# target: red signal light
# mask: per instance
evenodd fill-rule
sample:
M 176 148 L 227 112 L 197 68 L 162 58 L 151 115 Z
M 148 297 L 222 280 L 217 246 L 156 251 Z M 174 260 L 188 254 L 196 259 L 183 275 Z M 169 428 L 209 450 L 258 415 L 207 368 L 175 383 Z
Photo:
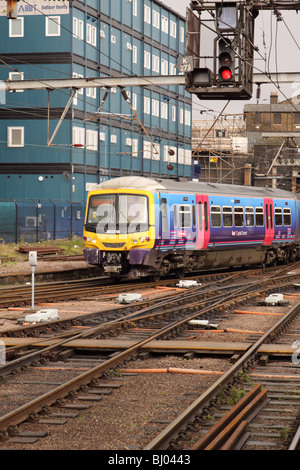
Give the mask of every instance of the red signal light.
M 223 68 L 223 70 L 221 72 L 221 78 L 224 80 L 230 80 L 232 76 L 232 72 L 231 71 L 229 68 Z

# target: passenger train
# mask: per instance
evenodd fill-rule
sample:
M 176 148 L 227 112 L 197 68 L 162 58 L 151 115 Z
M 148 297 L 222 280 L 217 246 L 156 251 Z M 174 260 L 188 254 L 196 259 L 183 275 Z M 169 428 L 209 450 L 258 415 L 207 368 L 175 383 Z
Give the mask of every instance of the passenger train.
M 126 277 L 131 278 L 151 276 L 154 280 L 171 273 L 182 279 L 186 273 L 216 268 L 252 265 L 271 265 L 295 261 L 300 255 L 299 227 L 300 204 L 296 194 L 277 189 L 230 185 L 168 179 L 156 179 L 141 177 L 121 177 L 100 184 L 88 194 L 84 232 L 85 248 L 84 252 L 86 263 L 100 267 L 104 274 L 115 278 Z

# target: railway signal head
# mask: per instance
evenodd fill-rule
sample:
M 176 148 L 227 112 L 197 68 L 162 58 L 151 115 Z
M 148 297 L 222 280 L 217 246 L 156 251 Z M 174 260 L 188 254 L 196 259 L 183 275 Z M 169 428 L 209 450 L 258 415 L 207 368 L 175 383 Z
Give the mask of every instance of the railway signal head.
M 223 37 L 218 41 L 218 77 L 219 81 L 223 84 L 232 84 L 235 80 L 235 56 L 230 39 Z

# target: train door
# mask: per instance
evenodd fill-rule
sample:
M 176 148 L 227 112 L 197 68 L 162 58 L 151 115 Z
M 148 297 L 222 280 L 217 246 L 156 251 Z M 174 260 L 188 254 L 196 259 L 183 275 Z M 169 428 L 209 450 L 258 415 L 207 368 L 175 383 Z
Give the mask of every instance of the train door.
M 196 195 L 197 213 L 197 218 L 198 222 L 197 227 L 197 237 L 196 250 L 207 248 L 208 243 L 210 234 L 209 217 L 209 210 L 208 195 Z
M 161 241 L 160 245 L 163 245 L 165 241 L 170 239 L 170 234 L 169 217 L 169 213 L 167 199 L 168 194 L 160 193 L 160 207 L 159 214 L 160 212 L 159 229 L 159 237 Z
M 265 198 L 264 201 L 265 221 L 265 232 L 264 245 L 271 245 L 274 238 L 274 227 L 273 206 L 273 200 L 269 198 Z

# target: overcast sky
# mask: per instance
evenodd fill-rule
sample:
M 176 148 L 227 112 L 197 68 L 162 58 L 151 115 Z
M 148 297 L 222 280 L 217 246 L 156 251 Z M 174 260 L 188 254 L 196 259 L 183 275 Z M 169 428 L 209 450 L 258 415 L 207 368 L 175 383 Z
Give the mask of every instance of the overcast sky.
M 269 11 L 265 11 L 261 12 L 255 21 L 255 30 L 254 41 L 255 45 L 259 47 L 259 51 L 262 56 L 269 60 L 269 52 L 270 54 L 270 72 L 276 72 L 276 66 L 279 73 L 290 72 L 300 72 L 300 18 L 296 11 L 288 11 L 280 10 L 284 21 L 277 21 L 276 16 Z M 215 101 L 199 100 L 196 96 L 194 99 L 193 119 L 213 119 L 213 114 L 217 116 L 227 102 L 225 100 Z M 270 93 L 274 91 L 278 92 L 278 100 L 282 101 L 293 96 L 300 94 L 300 80 L 299 83 L 283 84 L 279 85 L 280 90 L 273 85 L 263 85 L 262 88 L 260 103 L 263 104 L 269 102 Z M 253 86 L 253 96 L 251 100 L 232 101 L 226 109 L 225 113 L 243 113 L 244 104 L 257 103 L 256 94 L 256 85 Z M 186 8 L 190 5 L 190 0 L 162 0 L 163 3 L 182 15 L 186 17 Z M 266 70 L 265 65 L 265 61 L 257 55 L 253 65 L 262 71 Z M 205 110 L 208 108 L 214 110 L 214 113 L 204 114 L 200 114 L 200 110 Z

